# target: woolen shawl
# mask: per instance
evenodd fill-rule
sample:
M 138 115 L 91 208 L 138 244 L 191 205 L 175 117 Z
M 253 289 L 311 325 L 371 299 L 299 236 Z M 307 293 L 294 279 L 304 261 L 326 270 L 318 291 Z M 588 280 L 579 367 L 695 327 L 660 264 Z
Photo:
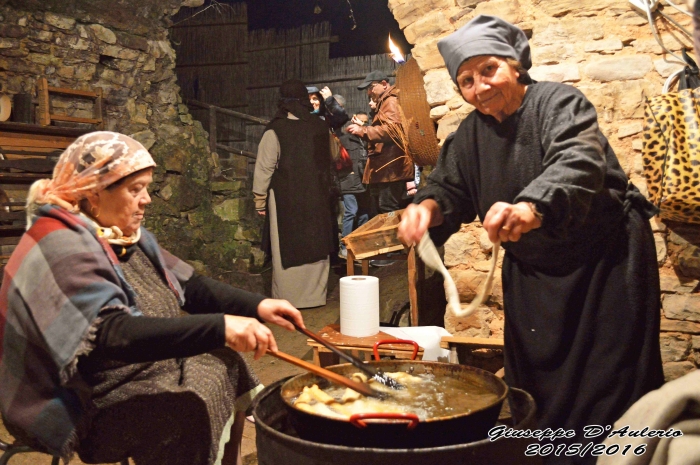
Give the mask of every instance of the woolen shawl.
M 79 441 L 75 429 L 84 421 L 88 421 L 90 409 L 90 388 L 79 376 L 77 366 L 79 356 L 88 354 L 93 348 L 95 335 L 104 311 L 116 309 L 138 316 L 133 291 L 125 279 L 117 258 L 108 242 L 98 235 L 94 227 L 75 214 L 54 205 L 44 205 L 38 209 L 31 226 L 23 236 L 4 270 L 4 277 L 0 294 L 0 408 L 11 432 L 20 430 L 31 443 L 66 459 L 70 457 Z M 153 234 L 141 227 L 141 239 L 137 242 L 183 305 L 184 297 L 182 286 L 192 276 L 193 268 L 160 248 Z

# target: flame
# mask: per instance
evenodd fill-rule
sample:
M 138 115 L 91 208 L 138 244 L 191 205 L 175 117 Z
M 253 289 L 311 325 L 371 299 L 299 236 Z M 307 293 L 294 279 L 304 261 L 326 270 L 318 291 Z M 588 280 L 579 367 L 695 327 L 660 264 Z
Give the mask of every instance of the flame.
M 404 56 L 401 53 L 400 49 L 395 45 L 391 39 L 390 34 L 389 37 L 389 47 L 391 51 L 391 56 L 396 62 L 400 64 L 405 62 Z

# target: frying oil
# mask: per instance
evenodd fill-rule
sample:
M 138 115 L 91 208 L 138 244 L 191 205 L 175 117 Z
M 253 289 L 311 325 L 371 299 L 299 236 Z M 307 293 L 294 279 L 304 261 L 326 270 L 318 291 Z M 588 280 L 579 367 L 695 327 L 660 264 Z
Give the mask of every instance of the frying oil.
M 445 417 L 470 413 L 493 404 L 499 396 L 485 386 L 449 376 L 438 376 L 428 373 L 405 376 L 395 373 L 386 373 L 405 386 L 404 389 L 396 390 L 370 380 L 371 387 L 379 391 L 386 392 L 390 396 L 382 400 L 360 396 L 357 401 L 344 403 L 344 410 L 350 410 L 354 413 L 383 412 L 411 412 L 417 415 L 421 421 L 433 418 Z M 332 384 L 323 390 L 340 402 L 346 389 Z

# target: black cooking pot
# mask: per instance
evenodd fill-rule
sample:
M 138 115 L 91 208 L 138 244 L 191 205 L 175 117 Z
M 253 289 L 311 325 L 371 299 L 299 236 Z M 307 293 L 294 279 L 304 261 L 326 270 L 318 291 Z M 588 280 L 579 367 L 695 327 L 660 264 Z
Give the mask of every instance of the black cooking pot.
M 411 372 L 415 375 L 426 373 L 456 378 L 498 395 L 493 403 L 483 408 L 456 415 L 431 418 L 422 421 L 414 414 L 379 414 L 353 415 L 350 420 L 336 419 L 310 413 L 295 408 L 293 402 L 306 386 L 318 385 L 322 389 L 329 385 L 328 381 L 310 373 L 299 375 L 285 382 L 281 387 L 280 394 L 289 412 L 290 421 L 300 438 L 321 443 L 360 447 L 399 448 L 416 448 L 435 447 L 466 443 L 486 438 L 488 432 L 496 423 L 502 404 L 508 393 L 508 387 L 503 380 L 491 373 L 477 368 L 454 364 L 424 361 L 404 361 L 395 360 L 367 362 L 372 366 L 385 372 Z M 348 377 L 357 372 L 357 368 L 348 363 L 325 368 Z

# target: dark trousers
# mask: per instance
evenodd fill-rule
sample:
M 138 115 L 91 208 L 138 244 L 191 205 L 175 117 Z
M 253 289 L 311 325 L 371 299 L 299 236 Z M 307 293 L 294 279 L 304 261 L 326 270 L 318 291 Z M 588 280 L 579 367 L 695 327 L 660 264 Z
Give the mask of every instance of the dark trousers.
M 393 181 L 395 182 L 378 183 L 369 185 L 372 205 L 374 214 L 386 213 L 398 210 L 404 208 L 407 203 L 402 198 L 406 190 L 406 181 Z
M 342 237 L 345 237 L 358 227 L 366 223 L 369 219 L 369 211 L 366 198 L 367 194 L 365 193 L 359 193 L 355 194 L 342 194 L 344 208 L 342 233 Z M 345 245 L 341 242 L 340 247 L 341 251 L 345 249 Z

